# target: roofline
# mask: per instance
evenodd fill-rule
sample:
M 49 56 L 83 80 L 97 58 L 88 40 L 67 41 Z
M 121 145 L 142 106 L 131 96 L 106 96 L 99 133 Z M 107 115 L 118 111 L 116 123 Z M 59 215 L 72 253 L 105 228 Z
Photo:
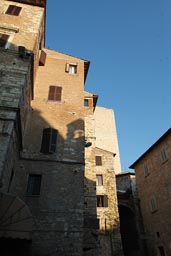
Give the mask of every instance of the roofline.
M 116 155 L 116 153 L 103 149 L 96 147 L 94 148 L 96 149 L 107 152 L 113 154 L 114 158 Z
M 155 143 L 146 151 L 128 168 L 134 169 L 135 165 L 145 156 L 159 143 L 170 134 L 171 134 L 171 128 L 169 128 Z
M 129 174 L 130 175 L 135 175 L 135 172 L 131 172 L 127 171 L 129 172 L 123 172 L 115 174 L 117 176 L 124 176 Z

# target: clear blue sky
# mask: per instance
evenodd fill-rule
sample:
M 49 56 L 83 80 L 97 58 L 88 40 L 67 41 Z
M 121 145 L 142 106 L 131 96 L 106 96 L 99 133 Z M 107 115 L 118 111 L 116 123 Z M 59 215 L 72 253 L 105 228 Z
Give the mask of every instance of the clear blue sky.
M 85 89 L 99 95 L 98 105 L 114 109 L 117 129 L 122 169 L 124 171 L 129 170 L 128 167 L 156 141 L 171 125 L 171 14 L 171 0 L 89 0 L 85 1 L 77 0 L 71 1 L 67 0 L 65 1 L 47 0 L 46 46 L 53 49 L 85 59 L 90 60 L 91 63 L 85 87 Z

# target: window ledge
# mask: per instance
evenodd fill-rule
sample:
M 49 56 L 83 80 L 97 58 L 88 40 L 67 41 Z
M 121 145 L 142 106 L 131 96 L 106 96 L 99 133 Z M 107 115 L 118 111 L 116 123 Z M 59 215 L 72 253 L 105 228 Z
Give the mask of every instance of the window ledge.
M 17 33 L 19 32 L 19 27 L 11 26 L 10 26 L 7 24 L 0 24 L 0 29 L 2 29 L 6 31 L 6 30 L 11 31 Z
M 163 159 L 162 164 L 165 164 L 168 160 L 169 162 L 169 158 L 168 158 L 164 160 Z

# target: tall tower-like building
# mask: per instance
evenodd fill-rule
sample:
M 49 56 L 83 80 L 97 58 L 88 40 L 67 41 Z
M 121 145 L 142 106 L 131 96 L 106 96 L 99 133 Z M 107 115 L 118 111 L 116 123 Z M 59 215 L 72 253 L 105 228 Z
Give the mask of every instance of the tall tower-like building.
M 57 255 L 62 256 L 97 256 L 112 255 L 121 256 L 121 243 L 119 233 L 119 218 L 117 208 L 117 204 L 115 180 L 115 170 L 119 170 L 120 166 L 117 142 L 113 144 L 105 141 L 103 146 L 108 146 L 108 152 L 99 143 L 99 135 L 95 128 L 95 121 L 99 119 L 94 112 L 97 100 L 97 95 L 83 91 L 90 62 L 86 60 L 63 53 L 44 48 L 46 0 L 20 0 L 16 1 L 0 0 L 0 124 L 0 252 L 2 256 L 8 255 L 43 256 Z M 100 169 L 96 165 L 96 156 L 103 156 L 105 165 Z M 104 187 L 97 187 L 101 181 L 100 175 L 104 175 Z M 106 194 L 108 198 L 108 205 L 100 205 Z M 114 154 L 118 156 L 115 167 Z M 109 144 L 114 148 L 109 149 Z M 116 137 L 115 130 L 113 136 Z

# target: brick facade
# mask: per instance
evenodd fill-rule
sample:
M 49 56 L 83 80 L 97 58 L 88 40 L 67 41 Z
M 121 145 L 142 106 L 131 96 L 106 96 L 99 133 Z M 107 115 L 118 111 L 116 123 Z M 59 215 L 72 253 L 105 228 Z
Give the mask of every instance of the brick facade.
M 122 255 L 122 249 L 119 230 L 119 219 L 118 215 L 113 153 L 117 153 L 118 163 L 120 162 L 118 146 L 113 148 L 115 152 L 109 152 L 103 151 L 105 162 L 103 169 L 105 180 L 104 190 L 108 193 L 110 207 L 103 212 L 107 219 L 107 233 L 103 234 L 98 225 L 98 216 L 102 224 L 102 214 L 96 205 L 98 189 L 96 185 L 96 175 L 98 171 L 95 165 L 95 155 L 100 149 L 96 149 L 95 109 L 98 96 L 84 91 L 84 86 L 89 66 L 89 61 L 52 50 L 44 48 L 44 33 L 45 1 L 39 0 L 8 1 L 2 0 L 0 4 L 1 11 L 0 18 L 0 35 L 10 35 L 4 47 L 0 47 L 0 162 L 0 186 L 1 198 L 0 203 L 1 211 L 0 234 L 2 255 L 27 255 L 37 256 L 54 255 L 83 256 Z M 10 4 L 22 8 L 18 16 L 6 14 L 7 9 Z M 88 107 L 84 106 L 84 100 L 88 100 Z M 117 135 L 113 133 L 115 141 Z M 4 216 L 6 211 L 9 216 Z M 26 230 L 21 230 L 21 225 Z M 111 123 L 115 122 L 111 118 Z
M 171 246 L 170 242 L 171 238 L 170 233 L 171 214 L 170 210 L 171 198 L 170 184 L 171 176 L 170 169 L 171 171 L 171 163 L 170 159 L 171 151 L 171 128 L 166 133 L 149 148 L 135 163 L 131 165 L 131 168 L 134 168 L 136 173 L 137 185 L 140 201 L 142 213 L 144 223 L 149 254 L 150 256 L 159 255 L 171 255 Z

